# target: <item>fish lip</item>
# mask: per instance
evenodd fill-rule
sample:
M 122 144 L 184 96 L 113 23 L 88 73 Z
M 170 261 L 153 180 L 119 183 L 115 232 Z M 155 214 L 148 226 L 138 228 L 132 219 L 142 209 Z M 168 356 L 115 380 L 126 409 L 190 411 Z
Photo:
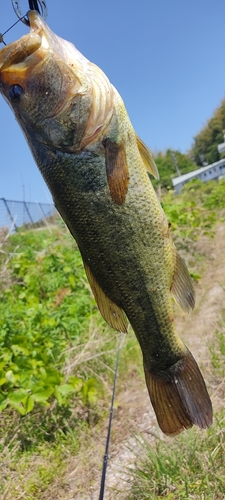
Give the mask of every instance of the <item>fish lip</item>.
M 33 31 L 39 29 L 43 23 L 44 22 L 38 12 L 34 10 L 29 10 L 27 14 L 27 15 L 29 22 L 30 31 Z
M 30 30 L 30 34 L 38 32 L 37 34 L 38 34 L 42 37 L 43 32 L 46 35 L 49 30 L 50 33 L 50 30 L 45 22 L 42 18 L 37 11 L 33 10 L 29 10 L 27 14 L 29 22 Z
M 41 39 L 41 44 L 40 49 L 44 49 L 44 51 L 48 50 L 50 49 L 50 45 L 52 42 L 52 38 L 56 37 L 55 36 L 43 19 L 39 14 L 39 13 L 34 10 L 30 10 L 27 14 L 29 20 L 30 30 L 30 36 L 38 35 Z
M 3 72 L 4 70 L 11 71 L 11 67 L 17 66 L 20 70 L 26 66 L 26 62 L 29 57 L 40 49 L 49 49 L 49 41 L 47 41 L 47 26 L 44 22 L 41 17 L 36 11 L 30 11 L 27 13 L 30 25 L 30 33 L 21 37 L 20 39 L 6 46 L 0 50 L 0 72 Z
M 30 10 L 27 14 L 30 26 L 30 32 L 11 44 L 7 45 L 0 50 L 0 80 L 4 79 L 7 72 L 7 81 L 10 82 L 10 73 L 12 76 L 16 70 L 19 77 L 23 80 L 26 76 L 27 71 L 30 66 L 44 60 L 51 47 L 53 41 L 54 35 L 42 18 L 36 11 Z M 33 59 L 31 64 L 31 58 Z

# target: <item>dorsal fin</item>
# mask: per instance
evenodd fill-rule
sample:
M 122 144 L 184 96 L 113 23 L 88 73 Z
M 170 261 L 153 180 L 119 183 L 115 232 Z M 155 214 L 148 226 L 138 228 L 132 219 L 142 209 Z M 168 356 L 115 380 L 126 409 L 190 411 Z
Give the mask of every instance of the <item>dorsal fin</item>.
M 158 180 L 159 180 L 159 173 L 153 157 L 151 152 L 141 139 L 136 134 L 137 145 L 142 159 L 147 170 Z
M 173 278 L 173 282 L 171 288 L 171 292 L 176 302 L 180 305 L 182 309 L 188 312 L 195 307 L 195 293 L 191 279 L 188 270 L 184 261 L 176 250 L 175 258 L 176 257 L 175 265 L 175 269 Z
M 125 314 L 123 310 L 119 307 L 104 293 L 102 289 L 99 285 L 92 273 L 89 266 L 83 261 L 87 277 L 94 296 L 98 306 L 100 312 L 103 317 L 108 324 L 117 331 L 127 333 L 127 327 L 128 321 Z
M 124 203 L 126 196 L 128 188 L 129 180 L 129 173 L 126 156 L 125 148 L 123 144 L 118 144 L 107 138 L 103 141 L 103 145 L 105 148 L 105 157 L 107 178 L 110 192 L 112 198 L 114 202 L 120 205 Z

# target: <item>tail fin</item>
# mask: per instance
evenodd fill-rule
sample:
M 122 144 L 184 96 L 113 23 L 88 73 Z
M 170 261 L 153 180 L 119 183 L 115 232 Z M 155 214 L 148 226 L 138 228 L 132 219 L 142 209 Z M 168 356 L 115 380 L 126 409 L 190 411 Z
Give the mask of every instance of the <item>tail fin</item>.
M 152 404 L 160 427 L 163 432 L 168 435 L 175 435 L 190 427 L 194 424 L 202 428 L 206 428 L 210 426 L 212 422 L 212 405 L 201 373 L 196 362 L 191 353 L 187 349 L 187 354 L 175 364 L 167 370 L 156 373 L 152 373 L 144 366 L 145 372 L 146 382 Z

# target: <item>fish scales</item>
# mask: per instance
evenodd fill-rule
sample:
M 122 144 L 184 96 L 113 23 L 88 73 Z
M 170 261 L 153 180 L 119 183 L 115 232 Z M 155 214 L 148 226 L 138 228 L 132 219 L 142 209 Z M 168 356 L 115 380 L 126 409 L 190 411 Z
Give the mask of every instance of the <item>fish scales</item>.
M 147 387 L 160 426 L 165 434 L 174 435 L 195 424 L 202 428 L 208 427 L 212 421 L 212 407 L 203 378 L 193 356 L 176 334 L 171 293 L 184 310 L 188 311 L 194 307 L 194 290 L 185 264 L 177 252 L 173 243 L 168 222 L 150 181 L 147 170 L 157 177 L 158 173 L 150 152 L 135 133 L 121 98 L 102 71 L 83 56 L 72 45 L 54 34 L 35 11 L 29 11 L 31 32 L 0 51 L 0 91 L 11 107 L 23 131 L 38 166 L 52 194 L 56 206 L 79 247 L 88 279 L 100 311 L 108 324 L 117 330 L 127 331 L 127 318 L 132 326 L 141 347 Z
M 158 230 L 162 230 L 163 213 L 157 202 L 154 207 L 148 203 L 146 193 L 151 187 L 145 171 L 140 183 L 139 168 L 135 169 L 134 173 L 130 178 L 130 189 L 124 204 L 120 207 L 114 203 L 109 195 L 106 174 L 101 178 L 101 171 L 105 172 L 104 163 L 103 155 L 99 173 L 97 166 L 91 171 L 87 160 L 85 161 L 86 175 L 82 169 L 83 162 L 81 158 L 80 178 L 77 172 L 75 182 L 65 184 L 65 191 L 60 190 L 60 196 L 56 191 L 57 207 L 77 242 L 85 262 L 89 263 L 93 273 L 104 291 L 108 295 L 121 307 L 126 304 L 124 309 L 137 334 L 141 314 L 146 325 L 140 324 L 140 341 L 143 345 L 145 337 L 144 333 L 149 331 L 149 321 L 154 325 L 151 330 L 162 332 L 162 340 L 157 339 L 158 349 L 161 343 L 165 344 L 167 336 L 171 336 L 173 330 L 170 319 L 173 315 L 171 300 L 167 298 L 164 289 L 167 281 L 167 287 L 169 295 L 169 285 L 172 280 L 172 271 L 166 275 L 163 271 L 163 262 L 166 257 L 172 267 L 170 247 L 166 250 L 168 243 L 165 239 L 158 239 Z M 139 200 L 139 208 L 137 212 L 133 187 L 138 183 L 142 187 L 138 190 Z M 51 175 L 49 181 L 43 173 L 50 188 L 54 194 L 56 187 Z M 93 199 L 93 187 L 102 194 Z M 64 176 L 71 181 L 71 176 L 63 168 Z M 150 262 L 157 252 L 161 259 Z M 102 230 L 103 224 L 106 228 L 103 239 Z M 88 249 L 92 246 L 91 258 Z M 61 187 L 61 176 L 59 172 L 59 183 Z M 157 286 L 155 286 L 155 278 L 157 274 Z M 89 162 L 93 166 L 93 157 Z M 152 302 L 156 303 L 157 307 L 152 306 Z M 105 197 L 101 192 L 105 189 Z M 72 166 L 74 162 L 73 156 L 71 162 Z M 115 291 L 112 287 L 115 282 Z M 170 306 L 170 315 L 167 314 Z M 168 364 L 168 358 L 164 361 Z

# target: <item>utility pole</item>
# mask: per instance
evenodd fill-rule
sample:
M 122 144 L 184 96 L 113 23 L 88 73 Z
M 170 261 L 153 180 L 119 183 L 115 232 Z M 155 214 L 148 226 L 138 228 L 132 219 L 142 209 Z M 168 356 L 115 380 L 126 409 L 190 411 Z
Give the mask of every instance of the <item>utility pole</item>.
M 220 154 L 225 152 L 225 130 L 223 130 L 224 138 L 224 142 L 219 144 L 218 145 L 217 147 L 218 151 Z
M 181 176 L 181 172 L 180 172 L 176 157 L 175 153 L 172 151 L 171 150 L 171 155 L 176 171 L 178 176 Z

